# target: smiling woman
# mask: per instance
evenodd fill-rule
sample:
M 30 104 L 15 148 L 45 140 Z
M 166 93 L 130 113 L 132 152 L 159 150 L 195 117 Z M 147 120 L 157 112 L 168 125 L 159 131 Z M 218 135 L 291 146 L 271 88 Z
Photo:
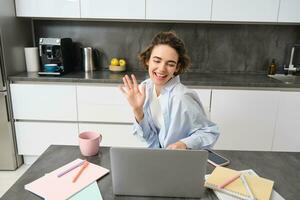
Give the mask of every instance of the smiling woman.
M 154 82 L 154 83 L 157 95 L 158 97 L 160 94 L 160 89 L 173 77 L 176 72 L 178 72 L 179 68 L 175 67 L 177 66 L 178 59 L 178 55 L 175 49 L 167 45 L 158 45 L 153 48 L 149 61 L 147 61 L 147 64 L 150 77 Z
M 140 55 L 140 61 L 149 74 L 150 78 L 146 80 L 139 86 L 134 75 L 131 75 L 131 78 L 127 75 L 123 77 L 123 85 L 119 87 L 127 98 L 135 116 L 134 130 L 134 134 L 145 139 L 150 148 L 187 149 L 192 149 L 211 148 L 216 141 L 219 135 L 217 125 L 207 119 L 200 100 L 197 94 L 183 85 L 180 81 L 179 74 L 182 74 L 190 64 L 183 41 L 173 32 L 161 32 L 156 35 L 149 46 Z

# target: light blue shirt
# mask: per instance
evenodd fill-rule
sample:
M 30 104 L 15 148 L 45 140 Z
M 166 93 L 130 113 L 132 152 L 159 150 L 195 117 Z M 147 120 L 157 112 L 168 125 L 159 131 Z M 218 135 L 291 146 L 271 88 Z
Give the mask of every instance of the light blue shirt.
M 134 126 L 134 134 L 144 139 L 150 148 L 165 148 L 169 145 L 179 141 L 181 141 L 185 143 L 189 149 L 211 148 L 216 141 L 219 135 L 218 127 L 212 122 L 207 119 L 207 118 L 200 100 L 196 92 L 188 88 L 181 84 L 179 76 L 176 76 L 168 81 L 166 85 L 161 89 L 160 96 L 161 109 L 164 121 L 160 129 L 156 127 L 151 114 L 150 106 L 150 102 L 152 98 L 154 85 L 152 80 L 148 79 L 143 82 L 146 86 L 146 99 L 143 107 L 144 115 L 143 119 L 139 124 L 135 119 Z

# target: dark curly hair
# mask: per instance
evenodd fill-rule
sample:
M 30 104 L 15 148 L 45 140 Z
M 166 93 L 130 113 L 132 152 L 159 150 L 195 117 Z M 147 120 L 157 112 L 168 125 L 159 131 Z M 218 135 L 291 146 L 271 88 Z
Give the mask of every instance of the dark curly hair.
M 150 44 L 143 52 L 138 55 L 140 62 L 145 69 L 148 70 L 148 66 L 146 63 L 149 61 L 153 48 L 158 45 L 167 45 L 175 49 L 179 57 L 177 65 L 178 69 L 179 70 L 173 74 L 176 75 L 181 74 L 189 67 L 190 63 L 190 59 L 185 48 L 184 42 L 177 36 L 175 32 L 170 31 L 168 32 L 161 32 L 155 35 Z

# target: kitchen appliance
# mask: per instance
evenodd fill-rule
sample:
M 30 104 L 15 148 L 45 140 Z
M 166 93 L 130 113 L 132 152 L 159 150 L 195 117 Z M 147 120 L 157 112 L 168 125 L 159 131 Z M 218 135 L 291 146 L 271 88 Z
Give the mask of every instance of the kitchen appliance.
M 24 47 L 28 46 L 32 46 L 32 38 L 31 19 L 20 19 L 16 18 L 14 1 L 8 0 L 1 0 L 0 13 L 0 170 L 14 170 L 23 163 L 22 156 L 18 155 L 16 143 L 14 124 L 12 117 L 12 108 L 10 96 L 10 91 L 8 84 L 7 76 L 26 71 L 25 62 Z
M 83 51 L 83 67 L 85 72 L 91 72 L 95 70 L 95 67 L 93 57 L 93 49 L 90 47 L 84 47 L 82 53 Z
M 72 39 L 70 38 L 40 38 L 39 41 L 39 54 L 41 61 L 42 66 L 41 67 L 41 71 L 37 74 L 42 75 L 61 75 L 70 72 L 74 66 L 73 61 L 73 46 Z M 50 64 L 57 66 L 55 70 L 47 70 L 50 68 L 46 66 Z

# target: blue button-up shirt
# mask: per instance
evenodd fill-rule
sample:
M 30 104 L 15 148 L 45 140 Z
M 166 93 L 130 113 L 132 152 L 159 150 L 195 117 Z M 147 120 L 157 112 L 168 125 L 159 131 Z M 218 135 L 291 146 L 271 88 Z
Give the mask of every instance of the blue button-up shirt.
M 135 121 L 134 124 L 134 134 L 144 139 L 150 148 L 165 148 L 169 145 L 179 141 L 181 141 L 185 143 L 189 149 L 211 148 L 216 141 L 219 135 L 218 127 L 212 122 L 207 119 L 207 118 L 200 100 L 196 92 L 188 88 L 181 84 L 179 76 L 176 76 L 168 81 L 166 85 L 161 89 L 160 96 L 161 94 L 160 100 L 162 113 L 164 121 L 160 129 L 156 127 L 151 114 L 150 106 L 150 102 L 152 98 L 154 85 L 152 80 L 148 79 L 143 82 L 146 86 L 146 99 L 143 107 L 144 115 L 143 120 L 139 123 Z

